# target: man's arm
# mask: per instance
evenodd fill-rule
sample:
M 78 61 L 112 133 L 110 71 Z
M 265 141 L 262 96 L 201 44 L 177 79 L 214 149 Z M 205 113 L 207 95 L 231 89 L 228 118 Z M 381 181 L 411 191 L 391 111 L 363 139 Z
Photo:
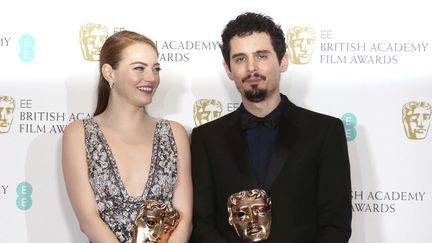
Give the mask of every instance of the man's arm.
M 205 145 L 199 133 L 198 134 L 195 128 L 192 132 L 191 141 L 192 172 L 193 190 L 193 230 L 190 243 L 200 243 L 204 242 L 209 243 L 224 243 L 226 242 L 219 233 L 215 225 L 216 220 L 215 209 L 215 200 L 210 161 L 209 161 Z
M 319 232 L 314 242 L 317 243 L 347 243 L 351 235 L 351 220 L 352 216 L 350 168 L 345 132 L 341 121 L 339 120 L 330 126 L 325 137 L 319 158 L 318 191 L 318 214 Z

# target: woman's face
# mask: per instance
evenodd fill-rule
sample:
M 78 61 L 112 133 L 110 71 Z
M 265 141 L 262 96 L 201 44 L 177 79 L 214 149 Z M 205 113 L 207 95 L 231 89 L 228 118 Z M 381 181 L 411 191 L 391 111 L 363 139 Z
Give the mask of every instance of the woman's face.
M 155 92 L 160 82 L 160 78 L 159 74 L 160 70 L 160 65 L 158 61 L 158 56 L 156 50 L 148 44 L 144 43 L 137 43 L 125 48 L 122 52 L 122 58 L 116 69 L 112 70 L 112 77 L 114 82 L 114 86 L 112 90 L 112 94 L 130 102 L 134 105 L 141 107 L 151 103 L 153 95 Z

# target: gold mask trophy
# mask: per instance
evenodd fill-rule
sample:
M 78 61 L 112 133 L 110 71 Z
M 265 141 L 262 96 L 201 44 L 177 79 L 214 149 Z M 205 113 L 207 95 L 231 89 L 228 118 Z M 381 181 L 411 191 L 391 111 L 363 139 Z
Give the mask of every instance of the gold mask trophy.
M 256 242 L 267 239 L 270 234 L 272 218 L 271 211 L 271 199 L 263 189 L 253 189 L 251 190 L 245 190 L 233 194 L 228 198 L 227 205 L 229 216 L 228 220 L 230 225 L 233 226 L 238 236 L 245 242 Z
M 132 231 L 132 243 L 167 243 L 171 234 L 178 225 L 180 216 L 177 210 L 174 209 L 161 202 L 154 200 L 146 200 L 143 205 L 138 208 L 138 213 L 135 220 L 134 227 Z

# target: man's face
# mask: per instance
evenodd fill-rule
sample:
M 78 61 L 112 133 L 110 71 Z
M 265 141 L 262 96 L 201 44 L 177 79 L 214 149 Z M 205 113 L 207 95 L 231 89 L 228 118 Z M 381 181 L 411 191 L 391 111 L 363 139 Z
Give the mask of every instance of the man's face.
M 240 37 L 235 35 L 230 41 L 230 69 L 225 62 L 225 69 L 229 78 L 235 81 L 236 86 L 242 97 L 243 102 L 247 101 L 254 102 L 260 102 L 271 96 L 279 95 L 279 85 L 281 72 L 286 71 L 288 64 L 288 59 L 287 54 L 283 57 L 280 64 L 271 42 L 270 36 L 266 33 L 257 33 L 255 32 L 250 35 Z
M 293 63 L 300 64 L 306 64 L 310 62 L 314 48 L 315 36 L 313 32 L 303 31 L 301 32 L 300 32 L 289 40 L 289 49 L 291 60 Z
M 83 54 L 86 60 L 92 61 L 96 61 L 99 60 L 99 56 L 102 46 L 107 38 L 108 38 L 108 34 L 106 30 L 102 28 L 98 28 L 97 27 L 85 32 L 81 32 L 82 36 L 81 37 L 81 45 Z
M 222 109 L 221 105 L 215 104 L 210 103 L 211 100 L 208 100 L 208 102 L 202 102 L 199 104 L 195 104 L 196 106 L 200 106 L 195 108 L 196 109 L 195 120 L 196 126 L 201 125 L 218 118 L 221 116 Z
M 424 139 L 427 135 L 428 130 L 430 125 L 431 114 L 431 110 L 424 107 L 419 106 L 414 109 L 410 111 L 408 111 L 406 117 L 404 118 L 404 122 L 406 133 L 407 131 L 407 136 L 412 139 Z
M 13 115 L 15 107 L 15 105 L 12 99 L 10 98 L 8 101 L 0 100 L 0 133 L 5 133 L 9 132 L 13 119 Z
M 270 233 L 272 217 L 271 216 L 271 208 L 266 202 L 264 197 L 258 198 L 245 196 L 243 199 L 237 200 L 237 203 L 231 207 L 230 223 L 235 229 L 238 236 L 244 240 L 254 242 L 263 240 L 268 238 Z

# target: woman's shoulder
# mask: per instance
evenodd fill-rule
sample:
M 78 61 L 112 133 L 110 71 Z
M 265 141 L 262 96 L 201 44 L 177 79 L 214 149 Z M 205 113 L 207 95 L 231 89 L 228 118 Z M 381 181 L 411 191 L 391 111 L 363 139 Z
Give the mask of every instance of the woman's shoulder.
M 75 120 L 67 125 L 64 130 L 64 135 L 65 137 L 78 136 L 78 135 L 83 133 L 84 127 L 84 120 Z M 86 118 L 85 120 L 87 120 Z
M 187 139 L 188 135 L 187 132 L 184 126 L 178 122 L 173 120 L 164 119 L 160 119 L 160 122 L 164 122 L 165 124 L 169 125 L 175 138 L 177 138 L 181 139 L 186 137 Z

